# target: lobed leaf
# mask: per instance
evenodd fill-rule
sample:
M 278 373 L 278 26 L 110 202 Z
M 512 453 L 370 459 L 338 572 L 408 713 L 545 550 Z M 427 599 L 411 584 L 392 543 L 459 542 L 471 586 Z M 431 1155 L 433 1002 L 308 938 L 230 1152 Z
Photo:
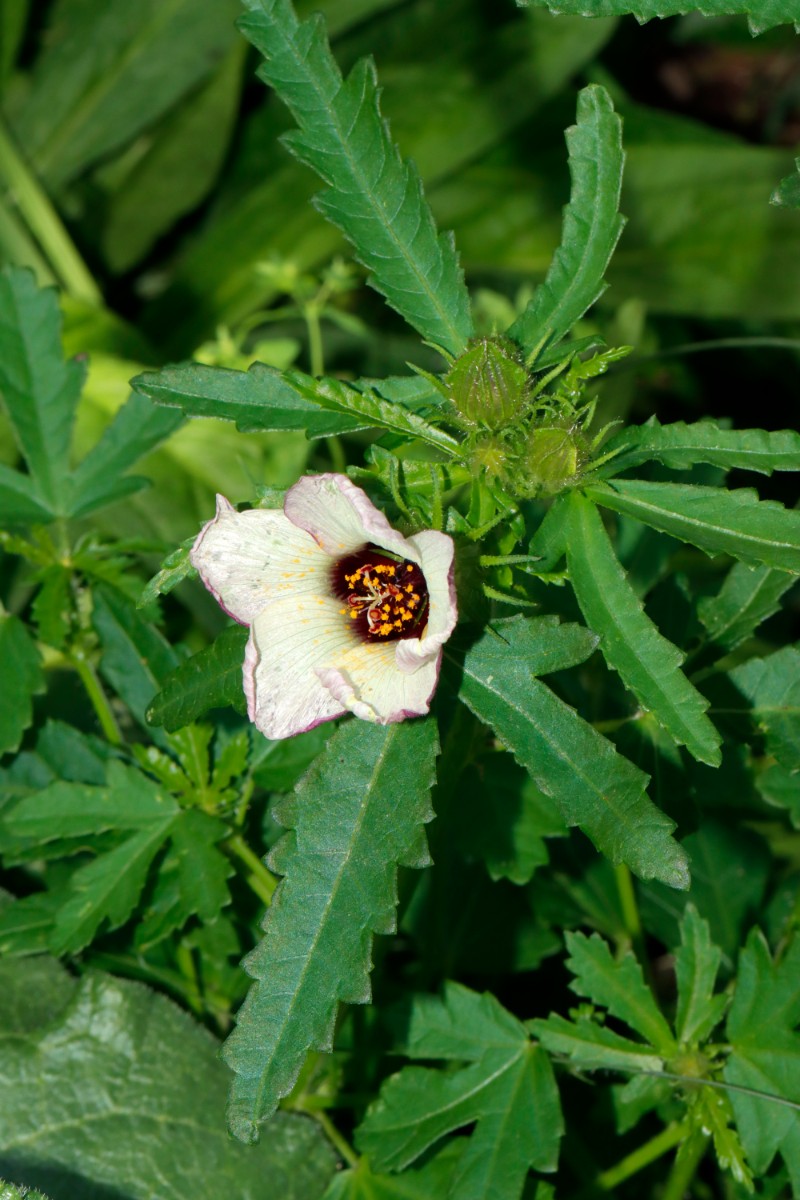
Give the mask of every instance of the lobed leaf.
M 656 18 L 666 18 L 697 11 L 707 18 L 739 15 L 747 16 L 751 31 L 755 35 L 780 24 L 797 23 L 798 14 L 792 0 L 609 0 L 517 0 L 517 4 L 546 6 L 552 13 L 590 17 L 608 17 L 632 14 L 641 23 Z
M 338 1002 L 363 1003 L 369 999 L 370 950 L 373 932 L 389 933 L 395 929 L 396 865 L 420 866 L 427 862 L 423 826 L 432 816 L 429 797 L 436 750 L 436 726 L 430 718 L 383 727 L 353 720 L 337 729 L 298 787 L 296 797 L 279 805 L 276 818 L 291 830 L 273 851 L 270 865 L 284 876 L 264 922 L 265 938 L 244 962 L 255 981 L 238 1015 L 238 1026 L 225 1043 L 224 1057 L 235 1073 L 229 1108 L 230 1129 L 240 1140 L 255 1141 L 261 1124 L 293 1086 L 308 1049 L 329 1049 Z
M 359 260 L 368 268 L 370 281 L 421 335 L 455 355 L 463 350 L 472 331 L 468 296 L 451 236 L 438 236 L 415 166 L 403 162 L 380 113 L 374 64 L 363 59 L 344 80 L 331 54 L 320 18 L 299 22 L 288 0 L 246 0 L 247 15 L 240 20 L 240 29 L 266 59 L 258 74 L 273 87 L 290 109 L 299 129 L 285 138 L 291 150 L 322 177 L 328 188 L 315 198 L 317 208 L 351 240 Z
M 683 1045 L 696 1046 L 705 1041 L 723 1016 L 728 1004 L 728 996 L 713 994 L 722 952 L 711 940 L 709 924 L 700 917 L 694 905 L 688 904 L 681 921 L 681 945 L 675 954 L 675 968 L 678 992 L 678 999 L 675 1026 L 677 1041 Z
M 85 375 L 85 366 L 75 361 L 65 362 L 61 348 L 61 320 L 56 292 L 51 288 L 39 289 L 32 271 L 24 268 L 6 267 L 0 273 L 0 396 L 20 450 L 27 464 L 35 490 L 35 497 L 52 515 L 66 516 L 70 511 L 70 451 L 75 411 Z
M 575 1065 L 586 1070 L 618 1070 L 626 1074 L 641 1072 L 655 1072 L 663 1069 L 664 1061 L 651 1047 L 622 1036 L 600 1025 L 587 1014 L 581 1012 L 573 1021 L 552 1013 L 547 1019 L 537 1019 L 530 1022 L 530 1028 L 546 1049 L 555 1054 L 567 1055 Z
M 173 732 L 195 721 L 210 709 L 231 706 L 243 714 L 246 710 L 242 679 L 244 652 L 249 633 L 246 627 L 234 625 L 225 629 L 210 646 L 178 665 L 163 681 L 163 686 L 147 708 L 146 719 L 150 725 L 163 726 L 168 732 Z
M 309 1200 L 320 1195 L 335 1172 L 335 1158 L 319 1126 L 302 1116 L 278 1113 L 257 1148 L 245 1148 L 231 1141 L 223 1124 L 226 1071 L 218 1060 L 218 1041 L 169 1000 L 144 986 L 92 971 L 78 981 L 47 959 L 0 964 L 0 1022 L 5 1033 L 0 1071 L 0 1157 L 3 1173 L 37 1184 L 47 1178 L 47 1190 L 60 1197 L 123 1197 L 133 1200 L 187 1200 L 218 1200 L 225 1195 L 242 1200 L 264 1200 L 265 1179 L 283 1200 Z M 42 962 L 53 969 L 43 978 Z
M 725 553 L 749 563 L 761 564 L 800 574 L 800 510 L 788 510 L 773 501 L 762 501 L 752 489 L 731 490 L 660 482 L 615 479 L 606 483 L 592 484 L 585 488 L 586 494 L 597 503 L 638 520 L 672 536 L 695 545 L 710 555 Z
M 606 288 L 605 272 L 623 228 L 624 219 L 618 212 L 623 170 L 622 124 L 605 89 L 599 85 L 591 85 L 578 93 L 577 124 L 566 131 L 572 184 L 570 200 L 564 211 L 562 241 L 554 256 L 546 278 L 523 313 L 509 328 L 508 335 L 530 353 L 547 334 L 551 344 L 560 341 Z
M 721 759 L 719 734 L 706 714 L 709 702 L 689 681 L 680 668 L 685 657 L 676 646 L 665 638 L 649 618 L 620 565 L 596 507 L 576 491 L 569 497 L 570 517 L 567 532 L 567 562 L 570 579 L 583 615 L 591 629 L 600 636 L 600 647 L 610 666 L 617 670 L 624 682 L 678 744 L 683 744 L 696 759 L 716 767 Z
M 3 685 L 0 689 L 0 754 L 18 749 L 24 732 L 33 721 L 33 696 L 45 690 L 44 679 L 40 655 L 25 625 L 17 616 L 0 613 L 0 660 L 3 664 Z
M 780 610 L 780 598 L 795 585 L 796 580 L 784 571 L 773 568 L 736 563 L 727 574 L 724 583 L 716 596 L 702 598 L 697 605 L 697 612 L 710 640 L 726 650 L 732 650 L 748 638 L 761 623 Z
M 764 658 L 752 659 L 729 672 L 730 680 L 751 705 L 750 717 L 765 735 L 768 753 L 772 755 L 780 765 L 790 770 L 800 770 L 800 649 L 790 645 Z
M 459 694 L 470 709 L 489 726 L 529 772 L 542 791 L 555 799 L 568 825 L 579 825 L 613 863 L 624 862 L 643 878 L 657 878 L 673 887 L 686 888 L 689 880 L 686 856 L 670 835 L 674 824 L 650 802 L 645 791 L 647 777 L 533 675 L 537 671 L 564 668 L 564 660 L 555 668 L 547 665 L 547 653 L 557 662 L 559 642 L 570 635 L 568 626 L 562 634 L 551 617 L 531 621 L 518 617 L 495 624 L 466 652 Z M 592 646 L 591 635 L 583 630 L 585 653 Z M 542 642 L 546 638 L 550 645 L 544 656 Z
M 0 463 L 0 520 L 4 526 L 28 525 L 35 523 L 49 523 L 54 516 L 40 496 L 32 478 Z
M 771 475 L 773 471 L 800 471 L 800 434 L 790 429 L 770 432 L 759 429 L 721 429 L 715 421 L 707 419 L 691 424 L 679 422 L 663 426 L 653 417 L 644 425 L 627 427 L 610 439 L 603 447 L 603 455 L 614 454 L 613 458 L 601 468 L 600 475 L 614 475 L 654 458 L 673 469 L 688 470 L 699 462 L 712 464 L 725 470 L 742 469 Z
M 478 1061 L 490 1050 L 518 1051 L 521 1043 L 527 1039 L 525 1028 L 490 992 L 478 993 L 458 983 L 446 981 L 442 996 L 420 994 L 413 996 L 404 1019 L 404 1026 L 397 1045 L 406 1057 L 420 1059 L 448 1059 L 470 1062 Z

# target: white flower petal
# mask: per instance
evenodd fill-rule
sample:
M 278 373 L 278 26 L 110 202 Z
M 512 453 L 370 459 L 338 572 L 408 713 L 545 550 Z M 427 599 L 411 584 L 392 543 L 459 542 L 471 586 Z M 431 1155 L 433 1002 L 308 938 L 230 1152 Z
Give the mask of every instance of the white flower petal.
M 335 559 L 339 559 L 371 543 L 416 563 L 420 562 L 419 551 L 390 525 L 385 516 L 373 505 L 364 492 L 341 474 L 322 474 L 303 477 L 287 493 L 283 509 L 290 521 L 313 536 L 319 546 Z
M 289 737 L 342 714 L 347 710 L 319 680 L 315 668 L 338 661 L 357 640 L 341 612 L 341 602 L 328 595 L 279 596 L 256 616 L 253 622 L 244 667 L 244 684 L 250 718 L 267 737 L 274 739 Z
M 296 596 L 328 590 L 331 561 L 312 537 L 293 523 L 279 510 L 254 509 L 238 513 L 224 497 L 217 496 L 217 516 L 203 527 L 190 553 L 191 562 L 198 570 L 204 583 L 226 612 L 242 623 L 251 624 L 254 619 L 274 597 L 288 593 Z
M 454 579 L 454 545 L 451 537 L 436 531 L 423 531 L 407 539 L 417 552 L 429 593 L 429 610 L 427 624 L 420 638 L 403 639 L 395 643 L 397 668 L 404 673 L 414 673 L 423 665 L 436 659 L 438 672 L 438 659 L 443 645 L 451 635 L 457 620 L 457 606 Z
M 395 643 L 355 643 L 330 666 L 316 669 L 322 683 L 343 706 L 360 718 L 376 721 L 382 724 L 398 722 L 408 717 L 427 714 L 438 679 L 441 651 L 437 652 L 435 658 L 417 667 L 413 674 L 398 671 L 394 658 Z

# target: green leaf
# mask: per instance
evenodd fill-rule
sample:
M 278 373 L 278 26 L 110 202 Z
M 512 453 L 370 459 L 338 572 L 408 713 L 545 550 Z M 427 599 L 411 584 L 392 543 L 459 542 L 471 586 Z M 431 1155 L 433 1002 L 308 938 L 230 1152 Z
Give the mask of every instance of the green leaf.
M 597 17 L 621 16 L 631 14 L 641 23 L 656 18 L 666 18 L 696 11 L 707 17 L 720 17 L 746 14 L 752 34 L 757 34 L 780 24 L 797 23 L 797 11 L 792 0 L 604 0 L 603 0 L 518 0 L 518 4 L 547 6 L 553 13 Z
M 786 646 L 766 658 L 752 659 L 731 671 L 729 675 L 732 682 L 751 704 L 751 718 L 766 737 L 767 750 L 781 765 L 790 770 L 800 769 L 800 650 L 793 646 Z
M 721 429 L 714 420 L 705 419 L 690 425 L 680 422 L 663 426 L 653 417 L 644 425 L 627 427 L 609 440 L 603 447 L 603 455 L 614 453 L 615 457 L 601 469 L 601 475 L 616 474 L 653 458 L 673 469 L 689 470 L 698 462 L 708 463 L 726 470 L 743 469 L 771 475 L 773 471 L 796 471 L 800 469 L 800 434 L 792 430 L 769 432 L 758 429 Z
M 541 1044 L 551 1053 L 568 1056 L 575 1065 L 584 1070 L 617 1070 L 626 1074 L 641 1072 L 657 1072 L 664 1068 L 664 1060 L 650 1047 L 622 1036 L 599 1024 L 587 1013 L 580 1013 L 571 1021 L 557 1014 L 552 1014 L 546 1019 L 537 1019 L 530 1022 L 531 1031 L 541 1040 Z
M 71 507 L 71 516 L 83 516 L 132 492 L 148 485 L 148 480 L 125 477 L 124 472 L 138 460 L 158 445 L 182 424 L 181 414 L 158 409 L 146 397 L 133 393 L 104 432 L 100 439 L 79 465 L 73 476 L 74 492 Z
M 243 1200 L 261 1200 L 266 1184 L 285 1200 L 316 1200 L 334 1173 L 335 1159 L 317 1123 L 295 1114 L 277 1113 L 256 1149 L 232 1143 L 224 1127 L 226 1071 L 218 1059 L 218 1042 L 170 1001 L 139 984 L 92 972 L 76 982 L 64 970 L 42 979 L 41 960 L 0 964 L 0 1022 L 6 1033 L 0 1065 L 0 1157 L 3 1173 L 36 1184 L 45 1177 L 52 1194 L 82 1200 L 112 1195 L 137 1200 L 187 1200 L 216 1200 L 228 1196 Z M 16 1034 L 18 1010 L 40 1012 L 43 998 L 58 1015 L 27 1021 Z
M 567 661 L 557 663 L 560 643 L 573 640 L 575 627 L 559 627 L 552 617 L 531 621 L 516 616 L 509 621 L 497 622 L 466 653 L 459 696 L 482 721 L 491 726 L 544 793 L 555 798 L 567 825 L 579 825 L 613 863 L 625 862 L 643 878 L 657 878 L 673 887 L 685 888 L 689 882 L 686 856 L 669 834 L 675 825 L 648 800 L 645 790 L 647 777 L 533 675 L 567 666 Z M 594 645 L 590 633 L 581 629 L 585 653 Z
M 0 1179 L 0 1200 L 49 1200 L 41 1191 L 33 1191 L 23 1185 L 20 1189 L 13 1184 L 6 1183 Z
M 559 342 L 606 288 L 604 275 L 625 222 L 618 212 L 623 169 L 622 124 L 605 89 L 598 85 L 592 85 L 579 92 L 576 124 L 566 132 L 572 182 L 570 201 L 564 210 L 562 240 L 543 283 L 524 312 L 507 331 L 509 335 L 530 352 L 548 333 L 550 342 Z
M 616 479 L 607 483 L 587 486 L 586 494 L 601 505 L 634 518 L 672 536 L 697 546 L 710 555 L 725 553 L 749 563 L 761 564 L 800 574 L 800 511 L 786 509 L 778 503 L 760 500 L 752 489 L 725 490 L 715 488 L 638 480 Z
M 34 523 L 48 523 L 53 519 L 53 514 L 40 497 L 31 477 L 18 472 L 0 464 L 0 519 L 4 526 L 28 525 Z
M 258 362 L 245 372 L 190 363 L 140 375 L 132 380 L 132 386 L 158 403 L 180 407 L 185 414 L 193 416 L 213 416 L 234 421 L 242 432 L 303 430 L 310 438 L 332 436 L 369 425 L 357 416 L 336 412 L 328 412 L 292 387 L 283 374 Z
M 181 898 L 189 914 L 196 914 L 205 922 L 213 921 L 230 901 L 227 881 L 233 873 L 232 866 L 217 845 L 229 834 L 225 823 L 203 812 L 189 809 L 182 812 L 181 817 L 171 830 L 170 836 L 177 858 Z
M 455 1171 L 464 1147 L 459 1139 L 445 1144 L 442 1150 L 419 1167 L 411 1167 L 400 1175 L 387 1175 L 373 1172 L 367 1158 L 361 1158 L 357 1167 L 338 1173 L 321 1200 L 437 1200 L 449 1196 Z
M 390 933 L 395 929 L 396 865 L 421 866 L 427 862 L 423 826 L 432 816 L 429 797 L 436 750 L 436 726 L 430 718 L 383 727 L 352 720 L 337 730 L 298 787 L 296 798 L 283 802 L 275 812 L 279 822 L 292 830 L 273 851 L 270 866 L 284 876 L 264 923 L 265 938 L 246 960 L 247 971 L 256 981 L 238 1015 L 238 1026 L 225 1045 L 225 1059 L 236 1073 L 229 1106 L 229 1123 L 234 1134 L 242 1140 L 255 1140 L 259 1127 L 291 1089 L 309 1048 L 329 1049 L 338 1002 L 363 1003 L 369 999 L 370 950 L 373 932 Z
M 766 620 L 780 609 L 779 599 L 797 582 L 794 578 L 783 571 L 767 567 L 754 567 L 736 562 L 727 575 L 717 596 L 700 599 L 697 608 L 698 615 L 711 641 L 727 650 L 732 650 L 744 641 Z
M 65 362 L 61 349 L 61 320 L 56 292 L 52 289 L 38 289 L 33 273 L 27 269 L 6 267 L 0 273 L 0 394 L 20 450 L 27 464 L 41 502 L 54 515 L 68 515 L 70 510 L 69 458 L 74 417 L 85 374 L 85 366 L 75 361 Z
M 796 171 L 782 180 L 771 196 L 770 203 L 789 207 L 800 208 L 800 158 L 796 162 Z
M 695 758 L 712 766 L 719 766 L 721 737 L 705 713 L 710 703 L 689 681 L 680 668 L 685 657 L 674 644 L 663 637 L 646 613 L 617 559 L 601 518 L 594 505 L 576 492 L 569 497 L 570 513 L 567 536 L 567 562 L 570 578 L 582 612 L 590 628 L 600 636 L 600 647 L 610 666 L 618 671 L 623 681 L 679 745 L 685 745 Z
M 243 714 L 246 710 L 242 679 L 244 651 L 249 632 L 245 627 L 235 625 L 224 629 L 212 645 L 179 665 L 163 681 L 164 685 L 147 708 L 146 718 L 151 725 L 162 726 L 171 733 L 191 723 L 210 709 L 231 706 Z
M 566 964 L 576 977 L 570 984 L 572 990 L 591 999 L 593 1003 L 607 1008 L 612 1016 L 624 1022 L 642 1036 L 655 1050 L 660 1057 L 669 1057 L 676 1049 L 674 1037 L 650 990 L 645 983 L 639 963 L 630 951 L 617 961 L 612 957 L 608 943 L 596 933 L 587 938 L 584 934 L 567 932 L 565 938 L 570 955 Z
M 169 593 L 186 579 L 194 577 L 197 573 L 190 560 L 189 554 L 197 537 L 191 536 L 165 558 L 160 569 L 146 585 L 137 603 L 137 609 L 146 608 L 157 600 L 158 596 Z
M 19 143 L 25 147 L 37 171 L 51 187 L 62 187 L 97 162 L 145 131 L 186 94 L 207 78 L 235 40 L 234 22 L 238 9 L 234 0 L 174 0 L 166 9 L 160 0 L 144 0 L 132 6 L 125 0 L 106 0 L 101 10 L 90 0 L 60 0 L 50 11 L 50 26 L 22 104 L 16 107 L 14 126 Z M 187 24 L 191 26 L 192 37 L 186 38 Z
M 711 942 L 709 924 L 699 916 L 694 905 L 688 904 L 681 922 L 681 945 L 675 955 L 675 968 L 678 992 L 678 1000 L 675 1022 L 676 1036 L 679 1043 L 686 1046 L 696 1046 L 705 1041 L 722 1018 L 728 1003 L 726 995 L 714 996 L 714 989 L 721 958 L 721 950 Z
M 57 914 L 66 899 L 66 892 L 60 889 L 47 892 L 36 893 L 4 905 L 0 910 L 0 957 L 7 958 L 32 955 L 43 955 L 48 951 L 50 938 Z
M 0 754 L 18 749 L 24 732 L 33 721 L 33 696 L 44 691 L 44 679 L 40 655 L 23 622 L 17 616 L 0 614 L 0 660 L 3 664 L 3 685 L 0 691 Z
M 247 13 L 239 27 L 266 59 L 259 72 L 291 110 L 299 129 L 285 139 L 292 151 L 323 178 L 328 188 L 316 197 L 317 208 L 353 242 L 358 258 L 370 270 L 370 282 L 422 336 L 456 355 L 464 349 L 472 330 L 468 296 L 450 235 L 438 236 L 415 166 L 403 162 L 380 114 L 374 64 L 363 59 L 344 80 L 330 52 L 322 23 L 317 17 L 299 24 L 288 0 L 246 0 Z
M 387 1081 L 357 1133 L 357 1143 L 379 1169 L 399 1170 L 411 1163 L 444 1135 L 473 1122 L 478 1122 L 451 1184 L 451 1194 L 465 1200 L 518 1200 L 529 1169 L 555 1171 L 563 1128 L 557 1090 L 550 1063 L 543 1051 L 529 1041 L 524 1028 L 492 999 L 449 984 L 442 1002 L 426 996 L 412 1004 L 412 1029 L 417 1053 L 438 1057 L 437 1048 L 442 1038 L 446 1057 L 465 1057 L 472 1065 L 453 1072 L 407 1067 Z M 475 1040 L 470 1036 L 475 1025 Z
M 47 645 L 59 649 L 64 648 L 70 629 L 73 613 L 74 599 L 71 586 L 71 571 L 59 563 L 45 568 L 39 575 L 41 585 L 32 605 L 32 616 L 38 631 L 38 638 Z
M 123 700 L 139 723 L 146 728 L 146 711 L 154 695 L 169 675 L 178 665 L 178 656 L 157 630 L 142 619 L 132 602 L 111 588 L 98 585 L 94 590 L 93 624 L 99 636 L 103 652 L 100 664 L 101 671 Z
M 744 1149 L 755 1173 L 766 1172 L 776 1152 L 783 1152 L 796 1188 L 800 1176 L 797 1111 L 770 1100 L 771 1095 L 800 1103 L 800 1035 L 795 1031 L 800 1019 L 800 942 L 794 941 L 781 959 L 773 964 L 764 936 L 754 929 L 740 957 L 736 986 L 725 1032 L 732 1049 L 722 1074 L 727 1082 L 768 1094 L 764 1099 L 732 1090 L 730 1097 Z
M 566 827 L 558 805 L 535 785 L 529 774 L 518 766 L 509 754 L 495 754 L 463 772 L 459 782 L 461 820 L 458 829 L 458 847 L 468 860 L 482 860 L 493 880 L 504 878 L 521 885 L 529 882 L 537 868 L 549 862 L 544 838 L 565 836 Z M 491 799 L 487 793 L 487 782 L 491 780 Z

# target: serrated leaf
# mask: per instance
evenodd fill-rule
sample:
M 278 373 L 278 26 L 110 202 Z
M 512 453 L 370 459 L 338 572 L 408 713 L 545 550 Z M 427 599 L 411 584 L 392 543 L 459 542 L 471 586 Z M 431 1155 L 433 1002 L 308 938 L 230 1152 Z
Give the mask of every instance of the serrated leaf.
M 280 371 L 259 363 L 253 364 L 247 372 L 189 363 L 139 375 L 132 380 L 133 387 L 160 404 L 180 407 L 187 416 L 212 416 L 236 422 L 237 428 L 244 432 L 302 430 L 311 438 L 332 436 L 365 427 L 369 424 L 356 415 L 325 411 L 290 385 Z
M 179 880 L 182 898 L 188 911 L 206 922 L 213 921 L 231 900 L 226 881 L 234 872 L 228 860 L 219 848 L 219 843 L 228 835 L 228 828 L 223 822 L 203 812 L 190 809 L 183 812 L 171 831 L 170 837 L 177 856 Z
M 517 0 L 518 4 L 545 7 L 555 14 L 591 17 L 608 17 L 632 14 L 639 22 L 682 15 L 696 10 L 707 18 L 739 15 L 747 16 L 752 34 L 757 34 L 780 24 L 797 23 L 797 11 L 792 0 L 609 0 L 608 0 Z
M 789 207 L 800 208 L 800 158 L 796 162 L 796 172 L 784 178 L 773 193 L 770 199 L 770 203 Z
M 361 1003 L 369 998 L 370 950 L 373 932 L 389 933 L 395 929 L 396 865 L 423 866 L 422 840 L 424 824 L 432 817 L 429 796 L 436 750 L 436 724 L 428 718 L 384 727 L 351 720 L 334 733 L 291 799 L 277 808 L 277 819 L 291 830 L 274 850 L 271 865 L 284 876 L 265 919 L 265 938 L 244 962 L 255 981 L 238 1016 L 237 1028 L 225 1044 L 224 1057 L 236 1074 L 231 1093 L 228 1119 L 233 1133 L 242 1140 L 255 1140 L 260 1125 L 292 1087 L 309 1048 L 329 1049 L 338 1002 Z
M 426 996 L 412 1002 L 412 1050 L 421 1055 L 426 1049 L 433 1058 L 441 1038 L 446 1057 L 458 1057 L 459 1042 L 472 1065 L 449 1074 L 432 1069 L 406 1068 L 385 1083 L 379 1097 L 357 1132 L 357 1143 L 377 1167 L 396 1171 L 410 1164 L 442 1136 L 476 1120 L 477 1124 L 451 1184 L 450 1194 L 462 1200 L 517 1200 L 530 1167 L 546 1172 L 556 1168 L 559 1141 L 563 1131 L 558 1095 L 549 1061 L 541 1049 L 530 1043 L 523 1027 L 492 999 L 450 984 L 443 1001 Z
M 537 672 L 564 668 L 563 660 L 557 668 L 547 665 L 548 656 L 557 661 L 560 639 L 571 637 L 567 626 L 562 633 L 551 617 L 531 621 L 518 617 L 494 624 L 466 653 L 459 696 L 480 719 L 492 727 L 545 794 L 556 799 L 567 825 L 579 825 L 613 863 L 625 862 L 643 878 L 658 878 L 672 887 L 688 886 L 687 857 L 670 835 L 674 824 L 649 801 L 645 791 L 647 777 L 533 675 Z M 586 653 L 593 644 L 590 633 L 582 629 Z
M 32 616 L 37 627 L 39 640 L 56 649 L 63 649 L 69 632 L 73 608 L 71 588 L 71 572 L 59 563 L 45 568 L 40 574 L 41 585 L 32 604 Z
M 786 509 L 778 503 L 760 500 L 756 492 L 750 489 L 729 490 L 673 483 L 615 479 L 607 483 L 586 486 L 586 494 L 597 503 L 638 520 L 672 536 L 695 545 L 710 555 L 725 553 L 749 563 L 761 564 L 800 574 L 800 511 Z
M 363 59 L 344 80 L 331 54 L 321 19 L 315 18 L 299 23 L 288 0 L 246 0 L 247 13 L 239 27 L 266 59 L 259 72 L 291 110 L 299 129 L 285 140 L 295 154 L 319 174 L 328 186 L 316 199 L 317 208 L 352 241 L 358 257 L 370 271 L 369 281 L 422 336 L 456 355 L 463 350 L 472 331 L 468 296 L 450 235 L 439 236 L 414 165 L 403 162 L 380 114 L 374 64 Z
M 768 751 L 781 765 L 790 770 L 800 769 L 800 650 L 793 646 L 787 646 L 764 658 L 752 659 L 729 672 L 730 679 L 751 704 L 751 718 L 765 735 Z
M 714 989 L 721 958 L 721 950 L 711 942 L 709 924 L 700 917 L 694 905 L 688 904 L 681 922 L 681 945 L 675 954 L 675 968 L 678 991 L 678 1000 L 675 1021 L 676 1036 L 680 1044 L 696 1046 L 704 1041 L 722 1018 L 728 1003 L 727 996 L 714 996 Z
M 24 268 L 5 267 L 0 274 L 0 394 L 20 450 L 27 464 L 41 502 L 54 515 L 67 516 L 70 511 L 69 457 L 75 411 L 85 376 L 85 366 L 75 361 L 65 362 L 61 348 L 61 320 L 56 292 L 51 288 L 39 289 L 32 272 Z
M 654 458 L 672 469 L 689 470 L 697 463 L 708 463 L 724 470 L 741 469 L 771 475 L 773 471 L 796 471 L 800 469 L 800 433 L 790 430 L 769 432 L 759 429 L 724 429 L 708 418 L 692 424 L 680 422 L 662 426 L 654 416 L 644 425 L 626 427 L 603 445 L 603 453 L 616 455 L 599 471 L 601 475 L 616 474 Z
M 33 720 L 33 696 L 44 690 L 44 678 L 40 655 L 23 622 L 17 616 L 0 614 L 0 660 L 3 664 L 3 685 L 0 689 L 0 754 L 17 750 L 24 733 Z
M 82 461 L 73 474 L 73 494 L 70 513 L 75 517 L 84 516 L 149 484 L 147 480 L 124 475 L 125 471 L 177 429 L 182 422 L 181 414 L 162 410 L 155 406 L 144 396 L 134 392 L 120 410 L 92 449 Z
M 65 899 L 65 891 L 61 889 L 31 895 L 4 905 L 0 910 L 0 957 L 6 958 L 45 954 L 48 949 L 49 941 L 57 914 Z
M 20 473 L 0 463 L 0 520 L 4 526 L 11 527 L 36 523 L 46 524 L 53 520 L 53 513 L 40 497 L 31 477 Z
M 43 981 L 40 960 L 17 961 L 0 965 L 3 1030 L 15 1030 L 14 1012 L 32 1007 L 31 996 L 48 1000 L 57 1015 L 40 1016 L 37 1024 L 27 1020 L 20 1032 L 4 1038 L 0 1077 L 0 1158 L 7 1173 L 36 1185 L 46 1177 L 51 1194 L 80 1200 L 113 1195 L 138 1200 L 186 1200 L 188 1187 L 194 1200 L 264 1199 L 265 1183 L 285 1200 L 312 1200 L 320 1195 L 335 1171 L 335 1158 L 317 1124 L 296 1114 L 277 1114 L 257 1148 L 243 1148 L 230 1140 L 224 1126 L 225 1069 L 218 1061 L 218 1042 L 167 999 L 138 984 L 93 972 L 76 981 L 64 970 Z
M 760 1174 L 766 1171 L 776 1153 L 782 1150 L 795 1180 L 800 1164 L 797 1157 L 797 1111 L 767 1098 L 772 1095 L 800 1103 L 800 1035 L 795 1031 L 800 1019 L 800 943 L 794 941 L 778 963 L 772 961 L 766 941 L 760 931 L 753 930 L 740 957 L 736 986 L 725 1031 L 732 1050 L 722 1074 L 727 1082 L 768 1094 L 764 1099 L 737 1091 L 729 1093 L 738 1129 L 748 1158 L 755 1172 Z
M 797 581 L 783 571 L 767 567 L 754 567 L 737 562 L 728 573 L 717 596 L 702 598 L 698 603 L 697 612 L 710 640 L 727 650 L 732 650 L 744 641 L 766 620 L 780 609 L 780 599 Z
M 658 1008 L 652 993 L 645 983 L 640 965 L 631 952 L 616 960 L 612 957 L 608 943 L 596 933 L 587 938 L 584 934 L 567 932 L 565 936 L 569 957 L 566 964 L 576 977 L 570 984 L 572 990 L 591 999 L 593 1003 L 607 1008 L 611 1015 L 624 1022 L 642 1036 L 655 1050 L 659 1057 L 668 1057 L 675 1052 L 675 1041 L 666 1019 Z
M 101 672 L 121 697 L 139 723 L 146 728 L 146 711 L 154 695 L 179 662 L 176 653 L 157 630 L 140 616 L 132 602 L 115 590 L 101 585 L 93 590 L 93 623 L 100 639 L 103 652 L 100 663 Z M 158 742 L 160 735 L 156 733 L 153 738 Z
M 169 732 L 173 732 L 193 722 L 210 709 L 233 706 L 240 714 L 246 711 L 242 679 L 244 652 L 249 632 L 248 628 L 236 625 L 226 628 L 209 647 L 182 663 L 164 679 L 163 686 L 147 709 L 147 720 L 151 725 L 162 726 Z
M 555 1054 L 567 1055 L 577 1067 L 587 1070 L 618 1070 L 627 1074 L 634 1072 L 656 1072 L 663 1069 L 664 1061 L 651 1047 L 622 1036 L 600 1025 L 584 1012 L 571 1021 L 557 1014 L 552 1014 L 546 1019 L 537 1019 L 530 1022 L 530 1028 L 546 1049 Z
M 590 628 L 600 636 L 600 648 L 611 667 L 618 671 L 623 681 L 679 745 L 685 745 L 694 758 L 713 766 L 719 766 L 721 737 L 706 714 L 710 703 L 689 681 L 680 668 L 685 658 L 678 648 L 664 637 L 649 618 L 620 565 L 596 507 L 575 491 L 569 498 L 570 513 L 567 534 L 567 562 L 570 579 L 584 617 Z
M 442 1150 L 419 1167 L 411 1167 L 400 1175 L 387 1175 L 372 1171 L 368 1159 L 362 1157 L 355 1168 L 338 1173 L 321 1200 L 441 1200 L 449 1195 L 454 1172 L 464 1148 L 460 1140 L 454 1140 L 445 1144 Z
M 598 85 L 592 85 L 579 92 L 576 124 L 566 132 L 572 183 L 570 201 L 564 210 L 562 239 L 544 281 L 523 314 L 509 327 L 508 334 L 530 352 L 547 333 L 551 343 L 560 341 L 606 288 L 604 275 L 625 222 L 618 211 L 623 169 L 622 124 L 605 89 Z

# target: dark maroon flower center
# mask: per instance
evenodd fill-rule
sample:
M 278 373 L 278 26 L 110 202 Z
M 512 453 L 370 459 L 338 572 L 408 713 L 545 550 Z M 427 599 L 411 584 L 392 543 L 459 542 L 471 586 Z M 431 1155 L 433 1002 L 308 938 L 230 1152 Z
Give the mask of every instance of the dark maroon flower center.
M 414 563 L 394 557 L 372 546 L 367 546 L 336 562 L 332 570 L 332 586 L 335 596 L 343 602 L 341 613 L 360 636 L 367 641 L 390 641 L 419 636 L 427 623 L 429 600 L 427 586 L 420 567 Z

